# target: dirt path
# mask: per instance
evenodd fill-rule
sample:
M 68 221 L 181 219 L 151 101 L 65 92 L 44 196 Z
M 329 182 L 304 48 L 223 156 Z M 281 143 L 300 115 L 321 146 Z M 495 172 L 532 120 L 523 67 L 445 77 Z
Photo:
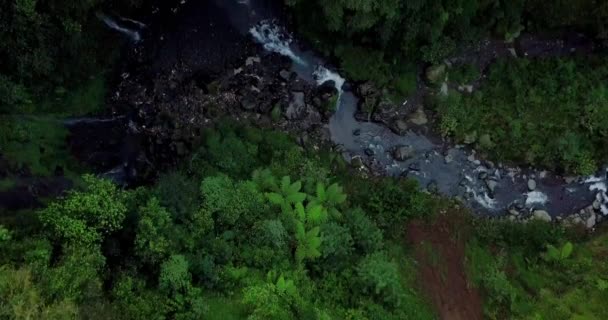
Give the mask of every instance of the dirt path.
M 462 215 L 451 213 L 440 217 L 431 222 L 413 221 L 407 227 L 407 240 L 414 249 L 414 256 L 418 262 L 420 285 L 423 290 L 438 312 L 441 319 L 448 320 L 470 320 L 483 319 L 483 306 L 481 296 L 467 276 L 465 266 L 465 250 L 466 236 L 465 219 Z

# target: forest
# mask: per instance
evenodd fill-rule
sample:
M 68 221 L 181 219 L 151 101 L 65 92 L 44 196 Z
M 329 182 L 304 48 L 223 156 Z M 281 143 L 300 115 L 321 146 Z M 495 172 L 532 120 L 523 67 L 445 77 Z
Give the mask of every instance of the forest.
M 124 67 L 131 44 L 100 22 L 100 13 L 144 18 L 156 1 L 0 0 L 0 319 L 339 319 L 362 320 L 407 319 L 608 319 L 608 231 L 600 222 L 591 228 L 554 219 L 511 219 L 504 215 L 487 215 L 459 198 L 444 195 L 406 175 L 395 177 L 363 170 L 332 145 L 293 134 L 282 121 L 290 117 L 278 101 L 268 102 L 270 116 L 244 116 L 225 113 L 217 100 L 203 111 L 212 121 L 194 129 L 197 138 L 179 140 L 187 151 L 171 149 L 169 158 L 136 183 L 119 183 L 73 154 L 74 138 L 66 122 L 115 114 L 109 109 L 121 82 L 140 69 Z M 360 91 L 365 84 L 377 89 L 389 101 L 401 101 L 420 93 L 430 119 L 430 128 L 446 145 L 463 144 L 478 151 L 487 160 L 585 178 L 601 171 L 607 161 L 608 107 L 606 44 L 608 40 L 608 1 L 474 0 L 334 0 L 280 0 L 272 3 L 281 7 L 294 33 L 330 62 Z M 523 56 L 526 35 L 557 37 L 572 33 L 580 34 L 593 43 L 593 51 Z M 179 82 L 160 72 L 148 89 L 172 106 L 200 98 L 223 91 L 221 76 L 195 91 L 189 74 L 171 94 L 157 93 L 160 81 Z M 487 39 L 516 46 L 517 56 L 503 56 L 486 61 L 449 58 L 476 54 L 469 50 Z M 192 123 L 180 123 L 166 109 L 155 109 L 174 135 Z M 147 101 L 122 115 L 152 126 L 144 116 Z M 146 152 L 167 152 L 159 145 L 163 133 L 146 140 Z M 381 113 L 382 102 L 359 110 L 370 115 Z M 22 206 L 12 207 L 28 194 L 36 197 Z M 54 180 L 68 186 L 50 193 Z M 338 111 L 324 105 L 323 116 Z M 226 65 L 226 73 L 241 73 Z M 334 105 L 341 93 L 328 99 Z M 92 135 L 113 135 L 105 130 Z M 189 98 L 168 100 L 171 95 Z

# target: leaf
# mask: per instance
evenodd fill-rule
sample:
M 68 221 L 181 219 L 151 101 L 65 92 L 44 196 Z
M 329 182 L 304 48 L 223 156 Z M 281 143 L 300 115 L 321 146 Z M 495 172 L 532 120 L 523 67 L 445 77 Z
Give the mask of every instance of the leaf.
M 328 200 L 335 204 L 339 204 L 344 202 L 346 199 L 346 194 L 343 193 L 343 190 L 336 182 L 329 187 L 327 191 L 328 195 Z
M 320 227 L 317 226 L 308 231 L 306 235 L 307 238 L 316 237 L 319 235 L 320 231 Z
M 298 245 L 295 252 L 295 257 L 297 264 L 301 264 L 306 255 L 306 248 L 301 245 Z
M 276 285 L 277 288 L 280 292 L 284 292 L 286 287 L 285 279 L 284 278 L 282 274 L 278 279 Z
M 300 241 L 304 240 L 306 238 L 306 234 L 304 226 L 302 222 L 298 221 L 296 221 L 296 238 Z
M 302 202 L 305 200 L 307 195 L 304 193 L 297 192 L 299 193 L 295 193 L 287 195 L 287 202 L 291 203 L 295 203 Z
M 285 202 L 285 200 L 282 195 L 281 195 L 277 193 L 271 192 L 265 194 L 268 199 L 272 204 L 279 205 L 283 205 Z
M 332 218 L 337 219 L 343 218 L 342 217 L 342 215 L 340 211 L 335 208 L 331 208 L 330 207 L 329 212 Z
M 596 284 L 597 288 L 601 291 L 603 291 L 608 290 L 608 281 L 601 279 L 597 279 Z
M 296 193 L 300 191 L 302 186 L 301 181 L 296 181 L 296 182 L 290 185 L 288 190 L 288 194 L 291 194 Z
M 306 214 L 305 209 L 301 202 L 297 202 L 295 206 L 295 211 L 297 215 L 298 220 L 304 222 L 306 219 Z
M 547 247 L 547 253 L 549 260 L 553 260 L 554 261 L 559 260 L 560 256 L 560 253 L 558 249 L 554 246 L 550 244 L 548 244 Z
M 308 209 L 307 220 L 308 223 L 312 225 L 317 225 L 321 223 L 323 219 L 322 220 L 323 211 L 323 207 L 319 205 L 318 205 Z
M 291 181 L 289 176 L 284 176 L 281 181 L 281 189 L 283 192 L 284 193 L 289 193 L 286 191 L 288 191 L 291 184 Z
M 566 259 L 572 254 L 573 248 L 573 244 L 570 242 L 568 242 L 563 245 L 561 252 L 561 259 Z
M 316 193 L 318 200 L 319 201 L 321 202 L 325 200 L 326 194 L 325 187 L 323 183 L 319 182 L 316 187 Z

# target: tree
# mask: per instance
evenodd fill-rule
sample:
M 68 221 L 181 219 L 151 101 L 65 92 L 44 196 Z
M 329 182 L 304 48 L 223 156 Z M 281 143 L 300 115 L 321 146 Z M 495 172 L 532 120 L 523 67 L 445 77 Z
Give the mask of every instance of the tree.
M 389 259 L 384 252 L 376 252 L 365 257 L 357 266 L 357 273 L 362 286 L 363 292 L 372 295 L 391 306 L 395 307 L 400 304 L 404 291 L 401 283 L 397 264 Z
M 169 213 L 163 208 L 155 197 L 152 197 L 145 206 L 139 209 L 139 217 L 136 234 L 135 243 L 135 248 L 137 255 L 141 258 L 143 262 L 157 265 L 170 255 L 172 243 L 171 242 L 172 221 Z
M 45 209 L 40 212 L 39 219 L 47 229 L 52 237 L 64 242 L 85 245 L 101 241 L 103 237 L 121 228 L 127 209 L 124 203 L 124 195 L 111 181 L 98 179 L 90 175 L 82 176 L 87 188 L 83 191 L 70 191 L 65 199 L 53 202 Z
M 191 275 L 189 272 L 189 266 L 186 258 L 182 255 L 172 255 L 169 259 L 162 264 L 159 277 L 159 288 L 161 291 L 171 295 L 186 293 L 191 287 Z

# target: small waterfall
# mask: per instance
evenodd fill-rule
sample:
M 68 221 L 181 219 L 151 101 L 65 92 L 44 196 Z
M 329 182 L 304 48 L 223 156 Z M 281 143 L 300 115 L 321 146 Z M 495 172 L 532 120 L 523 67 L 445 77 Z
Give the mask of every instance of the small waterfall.
M 323 66 L 318 66 L 313 73 L 313 76 L 318 85 L 321 85 L 327 81 L 333 81 L 338 92 L 338 97 L 336 103 L 336 110 L 338 110 L 340 105 L 340 99 L 343 92 L 342 87 L 345 83 L 345 79 L 341 77 L 338 73 L 333 72 Z
M 141 37 L 138 31 L 131 30 L 131 29 L 120 26 L 118 23 L 111 18 L 107 16 L 102 14 L 97 14 L 98 18 L 100 19 L 110 28 L 126 35 L 133 41 L 138 43 L 141 39 Z
M 307 63 L 295 54 L 290 47 L 290 43 L 292 42 L 292 37 L 285 32 L 282 28 L 269 21 L 263 21 L 250 28 L 249 32 L 253 36 L 255 40 L 262 44 L 267 51 L 275 52 L 290 58 L 295 62 L 302 65 L 306 65 Z
M 128 18 L 120 17 L 120 20 L 132 23 L 132 24 L 137 25 L 140 29 L 144 29 L 147 28 L 147 25 L 139 21 L 132 19 Z

